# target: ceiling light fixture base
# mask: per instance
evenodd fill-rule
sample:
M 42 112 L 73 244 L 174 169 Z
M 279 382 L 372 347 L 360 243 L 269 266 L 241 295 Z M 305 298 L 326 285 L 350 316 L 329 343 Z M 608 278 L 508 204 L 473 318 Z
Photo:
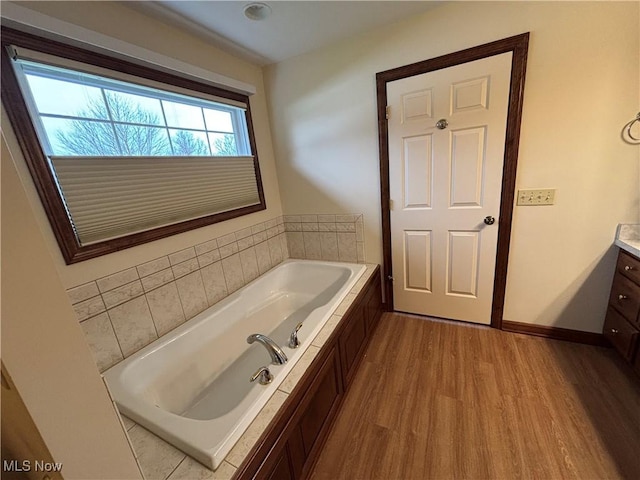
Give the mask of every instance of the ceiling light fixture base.
M 245 17 L 251 20 L 258 21 L 263 20 L 270 16 L 272 11 L 271 7 L 265 3 L 259 2 L 253 2 L 244 6 L 243 10 Z

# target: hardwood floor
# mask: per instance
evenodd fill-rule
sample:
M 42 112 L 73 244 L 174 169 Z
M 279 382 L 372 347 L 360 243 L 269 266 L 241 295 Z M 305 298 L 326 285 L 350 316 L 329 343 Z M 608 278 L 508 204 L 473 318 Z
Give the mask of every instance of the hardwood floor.
M 640 479 L 640 379 L 609 349 L 510 333 L 488 328 L 452 322 L 435 321 L 407 315 L 385 314 L 373 337 L 311 476 L 313 480 L 358 479 L 510 479 L 525 478 L 548 479 Z

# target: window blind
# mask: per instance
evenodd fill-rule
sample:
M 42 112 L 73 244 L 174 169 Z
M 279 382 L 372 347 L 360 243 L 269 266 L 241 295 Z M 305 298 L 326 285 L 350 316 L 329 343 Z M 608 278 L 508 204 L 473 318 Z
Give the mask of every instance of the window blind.
M 260 204 L 254 160 L 251 156 L 235 157 L 66 157 L 52 156 L 50 161 L 57 177 L 58 185 L 69 213 L 80 244 L 85 245 L 230 210 Z

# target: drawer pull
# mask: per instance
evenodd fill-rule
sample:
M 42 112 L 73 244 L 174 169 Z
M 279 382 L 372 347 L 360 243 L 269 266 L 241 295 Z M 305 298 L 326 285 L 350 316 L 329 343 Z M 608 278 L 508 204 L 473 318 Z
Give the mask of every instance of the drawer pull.
M 618 295 L 618 299 L 619 301 L 626 300 L 628 297 L 626 295 L 620 294 Z
M 633 270 L 633 267 L 628 265 L 625 265 L 624 269 L 625 271 L 629 271 Z
M 614 328 L 611 328 L 611 332 L 612 334 L 616 334 L 619 333 L 619 330 Z

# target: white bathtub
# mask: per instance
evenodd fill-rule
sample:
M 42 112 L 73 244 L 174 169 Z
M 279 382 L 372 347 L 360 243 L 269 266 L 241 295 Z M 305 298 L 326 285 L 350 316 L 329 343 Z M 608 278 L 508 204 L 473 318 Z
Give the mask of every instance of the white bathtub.
M 288 260 L 104 373 L 111 392 L 121 412 L 183 451 L 211 468 L 216 469 L 295 364 L 339 304 L 365 270 L 365 265 L 312 261 Z M 289 360 L 285 365 L 271 365 L 271 359 L 265 347 L 259 343 L 247 344 L 247 337 L 255 333 L 267 334 L 284 350 Z M 249 382 L 250 377 L 260 366 L 268 366 L 274 378 L 270 385 Z M 289 335 L 299 321 L 305 322 L 299 332 L 300 348 L 288 348 Z

